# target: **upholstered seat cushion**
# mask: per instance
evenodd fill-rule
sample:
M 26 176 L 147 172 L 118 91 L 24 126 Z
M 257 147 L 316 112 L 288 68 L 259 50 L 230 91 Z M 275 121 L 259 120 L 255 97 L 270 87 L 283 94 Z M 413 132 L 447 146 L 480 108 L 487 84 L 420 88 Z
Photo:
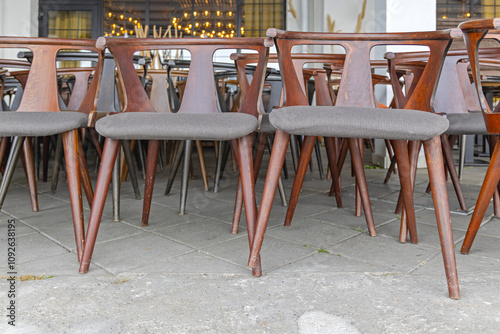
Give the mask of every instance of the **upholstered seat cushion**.
M 103 136 L 114 139 L 151 139 L 166 140 L 171 139 L 186 140 L 190 139 L 203 140 L 226 140 L 238 138 L 245 136 L 255 131 L 258 125 L 258 121 L 256 117 L 247 114 L 237 113 L 197 114 L 187 114 L 136 112 L 129 112 L 113 115 L 100 119 L 96 124 L 96 130 Z
M 488 134 L 481 110 L 473 112 L 465 113 L 454 113 L 446 114 L 446 118 L 448 119 L 450 124 L 448 129 L 444 134 L 453 135 L 463 135 L 461 134 L 470 135 L 476 134 L 479 135 L 486 135 Z
M 262 113 L 262 118 L 261 125 L 258 131 L 256 132 L 263 133 L 274 133 L 276 130 L 276 128 L 270 123 L 269 118 L 269 114 L 267 113 L 263 114 Z
M 10 112 L 0 112 L 0 136 L 48 136 L 65 132 L 71 130 L 86 127 L 88 120 L 88 115 L 84 113 L 72 111 L 50 112 L 30 112 L 12 111 Z
M 288 133 L 298 135 L 312 135 L 334 137 L 369 138 L 412 140 L 425 140 L 441 134 L 448 129 L 448 121 L 445 117 L 428 112 L 413 110 L 368 108 L 354 107 L 293 106 L 274 110 L 270 115 L 270 123 L 277 128 Z

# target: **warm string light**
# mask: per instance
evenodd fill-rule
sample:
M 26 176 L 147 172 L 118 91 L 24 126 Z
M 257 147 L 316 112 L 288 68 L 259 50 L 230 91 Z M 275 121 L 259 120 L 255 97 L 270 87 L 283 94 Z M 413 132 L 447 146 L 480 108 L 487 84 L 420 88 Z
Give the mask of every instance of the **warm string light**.
M 236 33 L 235 30 L 236 26 L 233 22 L 223 23 L 224 18 L 233 18 L 235 14 L 232 10 L 227 12 L 219 10 L 212 12 L 208 10 L 201 10 L 203 11 L 183 12 L 181 17 L 172 17 L 172 26 L 179 30 L 183 30 L 187 34 L 194 36 L 199 36 L 203 38 L 211 38 L 215 37 L 226 38 L 230 38 L 235 37 Z M 139 29 L 141 28 L 141 23 L 136 19 L 131 16 L 127 17 L 123 14 L 117 15 L 110 11 L 107 14 L 110 19 L 115 18 L 115 20 L 122 20 L 121 24 L 114 23 L 110 24 L 111 32 L 105 34 L 105 36 L 126 36 L 134 34 L 134 30 L 127 29 L 126 23 L 128 22 Z M 209 18 L 212 14 L 218 21 L 209 22 L 211 21 L 189 23 L 189 17 L 198 18 Z M 240 27 L 240 34 L 244 36 L 244 27 Z M 213 30 L 207 32 L 207 30 L 212 28 L 220 31 Z M 448 17 L 443 16 L 443 20 Z M 470 13 L 466 14 L 470 17 Z M 182 24 L 181 25 L 182 21 L 186 23 Z

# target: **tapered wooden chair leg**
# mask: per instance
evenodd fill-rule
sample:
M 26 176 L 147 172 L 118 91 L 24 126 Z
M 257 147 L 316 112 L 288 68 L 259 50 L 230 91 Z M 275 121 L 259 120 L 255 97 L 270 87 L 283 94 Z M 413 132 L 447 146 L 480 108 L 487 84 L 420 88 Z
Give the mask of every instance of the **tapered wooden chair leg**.
M 6 153 L 7 155 L 7 151 L 10 141 L 10 137 L 2 137 L 0 143 L 0 169 L 3 175 L 4 171 L 3 163 L 5 159 Z
M 363 205 L 361 196 L 362 196 L 361 192 L 361 188 L 363 188 L 358 185 L 360 179 L 356 178 L 356 185 L 355 190 L 356 188 L 355 199 L 355 216 L 360 217 L 362 214 L 362 207 Z M 358 144 L 360 155 L 360 159 L 362 163 L 364 160 L 364 151 L 363 140 L 360 138 L 358 138 Z M 354 166 L 352 166 L 352 170 L 354 174 L 355 173 L 354 168 Z M 352 151 L 351 153 L 351 158 L 352 156 Z M 364 163 L 362 166 L 363 166 L 364 169 Z
M 165 189 L 164 194 L 167 195 L 170 193 L 174 180 L 180 165 L 182 159 L 185 146 L 185 141 L 180 141 L 176 151 L 174 160 L 167 184 Z
M 447 191 L 443 165 L 443 156 L 441 150 L 441 144 L 438 136 L 424 142 L 425 153 L 432 190 L 432 194 L 435 208 L 438 228 L 443 258 L 447 280 L 449 293 L 450 298 L 456 299 L 460 298 L 458 279 L 453 239 Z
M 238 232 L 241 215 L 242 211 L 243 203 L 243 195 L 241 187 L 241 180 L 242 179 L 238 178 L 236 193 L 235 199 L 235 203 L 233 213 L 233 220 L 231 233 L 233 234 L 237 234 Z
M 248 265 L 253 268 L 257 265 L 265 231 L 266 230 L 277 186 L 279 176 L 280 176 L 285 157 L 288 144 L 290 139 L 290 135 L 277 129 L 274 142 L 265 182 L 264 189 L 258 214 L 254 239 Z
M 205 161 L 202 143 L 199 139 L 195 141 L 198 157 L 198 161 L 199 159 L 201 173 L 205 191 L 209 191 L 208 178 L 207 174 Z
M 407 145 L 406 141 L 394 140 L 392 143 L 399 170 L 399 174 L 401 190 L 405 211 L 405 220 L 410 233 L 410 239 L 412 243 L 418 243 L 417 229 L 413 197 L 413 183 L 411 179 L 411 171 L 409 159 L 408 145 Z M 406 239 L 406 229 L 404 229 L 404 239 Z M 402 239 L 400 235 L 400 241 Z
M 319 141 L 320 140 L 316 139 L 315 146 L 315 152 L 318 165 L 318 168 L 321 181 L 322 180 L 325 178 L 323 167 L 322 159 L 321 154 L 321 150 L 320 146 Z
M 81 176 L 81 181 L 89 206 L 91 207 L 93 202 L 94 194 L 91 183 L 90 176 L 88 171 L 86 159 L 83 150 L 82 145 L 80 140 L 78 140 L 79 163 L 80 174 Z
M 214 183 L 214 193 L 217 193 L 219 188 L 220 180 L 222 177 L 223 173 L 225 169 L 225 165 L 227 161 L 229 155 L 230 149 L 229 145 L 227 141 L 220 141 L 219 144 L 219 152 L 221 153 L 217 158 L 217 162 L 215 178 Z
M 283 207 L 287 207 L 288 203 L 287 204 L 287 199 L 282 179 L 281 174 L 278 181 L 278 192 L 280 196 L 281 203 Z M 271 143 L 271 139 L 267 135 L 269 153 L 270 152 L 272 151 L 271 147 L 272 147 Z M 287 170 L 286 165 L 286 160 L 285 160 L 282 171 L 284 175 L 286 175 L 285 171 Z M 260 163 L 259 165 L 259 169 L 255 172 L 256 174 L 255 183 L 257 180 L 257 174 L 260 169 Z M 262 152 L 262 156 L 263 154 L 265 152 Z M 255 167 L 254 170 L 256 170 Z M 284 177 L 287 178 L 287 176 Z
M 2 208 L 6 195 L 9 186 L 13 176 L 17 162 L 19 158 L 21 151 L 23 147 L 23 143 L 26 137 L 14 137 L 8 159 L 4 174 L 0 186 L 0 209 Z
M 292 159 L 292 162 L 294 170 L 295 172 L 297 169 L 297 168 L 299 157 L 299 149 L 297 143 L 297 141 L 295 135 L 290 135 L 290 147 Z
M 102 159 L 102 149 L 101 144 L 99 141 L 99 135 L 95 129 L 93 128 L 88 128 L 90 139 L 94 147 L 99 158 L 100 159 Z
M 149 217 L 150 213 L 152 198 L 156 173 L 157 159 L 158 159 L 159 141 L 157 140 L 150 140 L 148 144 L 148 148 L 146 166 L 146 173 L 144 195 L 143 203 L 142 220 L 141 222 L 142 226 L 148 226 Z
M 327 156 L 329 163 L 331 174 L 332 182 L 331 191 L 335 195 L 337 206 L 338 208 L 342 208 L 341 188 L 340 185 L 339 172 L 337 164 L 337 151 L 334 138 L 330 137 L 324 137 L 325 145 L 327 152 Z
M 117 156 L 120 141 L 107 138 L 104 145 L 102 158 L 96 186 L 94 200 L 91 211 L 87 233 L 85 237 L 85 245 L 79 271 L 81 273 L 87 273 L 88 271 L 100 224 L 111 179 L 112 174 Z
M 129 170 L 130 179 L 132 184 L 135 196 L 135 199 L 140 200 L 141 198 L 137 176 L 137 173 L 133 159 L 132 152 L 129 140 L 122 140 L 121 142 L 123 149 L 125 160 Z
M 53 171 L 51 189 L 51 193 L 55 195 L 56 192 L 61 165 L 63 157 L 63 144 L 62 135 L 58 135 L 57 137 L 56 148 L 55 154 Z
M 115 222 L 119 222 L 120 220 L 120 152 L 118 152 L 116 157 L 117 161 L 114 165 L 112 177 L 112 186 L 113 206 L 113 221 Z
M 145 161 L 143 143 L 141 140 L 137 140 L 137 144 L 134 153 L 135 151 L 136 156 L 136 160 L 139 166 L 140 163 L 141 168 L 142 176 L 143 174 L 143 179 L 145 179 L 146 170 L 146 166 Z M 167 159 L 167 163 L 168 165 L 168 161 Z
M 315 144 L 317 137 L 313 136 L 305 136 L 303 141 L 296 172 L 292 189 L 289 200 L 288 207 L 285 219 L 284 226 L 290 226 L 295 211 L 299 196 L 311 157 Z
M 443 152 L 445 161 L 448 167 L 448 171 L 450 175 L 451 180 L 461 209 L 465 211 L 467 208 L 465 202 L 464 195 L 462 189 L 456 169 L 453 156 L 452 157 L 451 146 L 448 140 L 448 135 L 441 135 L 442 148 Z
M 351 155 L 351 159 L 353 163 L 353 166 L 356 177 L 356 182 L 358 186 L 360 193 L 360 197 L 366 220 L 369 234 L 371 236 L 375 236 L 376 234 L 373 216 L 367 187 L 366 178 L 364 172 L 364 167 L 361 154 L 360 141 L 354 138 L 349 138 L 347 139 Z
M 50 139 L 48 136 L 44 136 L 46 137 L 43 137 L 43 154 L 42 179 L 43 182 L 47 182 L 48 176 L 48 169 L 50 150 Z
M 187 198 L 188 185 L 189 181 L 189 167 L 191 159 L 192 149 L 192 140 L 186 140 L 185 148 L 184 153 L 184 165 L 182 178 L 181 193 L 180 202 L 179 215 L 185 215 L 185 210 Z
M 247 229 L 250 251 L 252 248 L 253 241 L 254 241 L 257 211 L 255 195 L 255 187 L 253 166 L 252 159 L 252 142 L 253 135 L 249 135 L 239 140 L 238 155 L 240 174 L 245 210 L 247 225 Z M 262 275 L 262 271 L 260 261 L 260 256 L 258 256 L 255 265 L 252 269 L 254 276 L 258 277 Z
M 76 249 L 79 261 L 81 261 L 83 253 L 85 235 L 84 226 L 84 221 L 82 199 L 82 194 L 80 174 L 80 151 L 78 143 L 79 141 L 78 134 L 78 130 L 73 130 L 62 134 L 64 146 L 66 167 L 73 220 L 76 245 Z
M 488 206 L 494 193 L 497 188 L 500 177 L 500 141 L 498 141 L 491 156 L 490 163 L 477 200 L 476 204 L 461 250 L 461 254 L 468 254 L 483 219 Z
M 255 151 L 253 165 L 254 179 L 254 183 L 256 182 L 257 178 L 260 168 L 268 137 L 268 133 L 260 133 L 257 137 L 257 142 L 255 146 Z M 242 211 L 243 203 L 243 196 L 241 186 L 241 180 L 239 177 L 238 180 L 236 193 L 235 200 L 235 204 L 233 212 L 232 234 L 237 234 L 238 232 L 240 219 Z
M 33 146 L 31 140 L 31 138 L 27 138 L 24 142 L 24 147 L 23 151 L 24 157 L 26 164 L 26 171 L 30 193 L 32 211 L 37 212 L 39 210 L 38 206 L 37 189 L 35 171 L 36 171 L 34 158 L 33 153 Z
M 32 140 L 33 141 L 32 145 L 31 145 L 33 149 L 32 152 L 34 158 L 33 162 L 35 174 L 35 180 L 37 181 L 39 180 L 40 162 L 40 146 L 39 137 L 33 137 Z

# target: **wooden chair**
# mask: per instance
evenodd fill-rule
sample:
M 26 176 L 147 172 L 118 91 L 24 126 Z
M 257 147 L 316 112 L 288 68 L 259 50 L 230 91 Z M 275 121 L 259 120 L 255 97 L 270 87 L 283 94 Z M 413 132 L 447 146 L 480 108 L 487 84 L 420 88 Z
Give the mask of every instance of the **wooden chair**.
M 500 35 L 496 30 L 500 29 L 500 18 L 493 19 L 475 20 L 461 23 L 459 26 L 463 33 L 472 73 L 474 84 L 479 101 L 487 131 L 491 134 L 500 134 L 500 116 L 498 113 L 498 107 L 493 111 L 486 101 L 483 92 L 480 68 L 479 50 L 480 44 L 483 39 L 494 39 L 500 42 Z M 496 189 L 500 180 L 500 146 L 497 141 L 491 157 L 489 166 L 482 185 L 461 250 L 461 254 L 468 254 L 472 245 L 490 201 Z
M 149 139 L 147 170 L 143 211 L 143 216 L 149 217 L 156 166 L 159 140 L 186 140 L 185 163 L 189 163 L 192 140 L 228 140 L 239 138 L 238 158 L 243 191 L 249 243 L 252 245 L 256 215 L 251 146 L 253 133 L 258 127 L 257 111 L 260 101 L 266 66 L 269 42 L 261 38 L 209 39 L 171 39 L 162 41 L 158 39 L 114 39 L 99 38 L 96 45 L 103 50 L 106 46 L 115 57 L 119 72 L 120 83 L 124 92 L 125 102 L 124 112 L 99 120 L 96 125 L 97 131 L 106 138 L 87 235 L 83 259 L 79 271 L 85 274 L 88 270 L 102 215 L 113 166 L 117 152 L 120 139 Z M 172 50 L 179 49 L 188 50 L 191 55 L 191 64 L 182 103 L 177 113 L 157 113 L 141 85 L 131 59 L 134 52 L 151 49 L 158 50 L 168 49 Z M 221 113 L 218 107 L 215 91 L 213 64 L 213 53 L 219 49 L 249 49 L 259 52 L 258 68 L 255 77 L 238 113 Z M 256 276 L 261 274 L 258 263 L 253 271 Z
M 77 253 L 80 261 L 82 254 L 85 235 L 84 228 L 80 170 L 81 156 L 81 144 L 78 137 L 78 129 L 86 127 L 88 120 L 87 112 L 95 109 L 95 97 L 99 87 L 99 79 L 101 74 L 102 54 L 99 53 L 98 62 L 91 85 L 78 112 L 61 111 L 59 103 L 56 62 L 57 53 L 61 50 L 88 50 L 97 51 L 94 40 L 78 40 L 43 38 L 0 37 L 0 48 L 17 48 L 30 49 L 34 55 L 27 79 L 21 102 L 16 112 L 0 112 L 0 136 L 15 136 L 7 164 L 5 173 L 0 186 L 0 204 L 2 204 L 14 171 L 23 143 L 28 146 L 25 151 L 32 152 L 31 141 L 24 139 L 34 136 L 49 136 L 63 132 L 63 137 L 71 205 L 72 209 Z
M 450 298 L 459 298 L 459 291 L 450 216 L 439 135 L 448 129 L 448 120 L 430 112 L 430 100 L 441 66 L 441 60 L 451 44 L 452 38 L 460 36 L 460 32 L 455 30 L 430 32 L 371 34 L 348 34 L 289 32 L 269 28 L 267 35 L 274 38 L 280 58 L 285 87 L 285 107 L 274 111 L 270 117 L 270 121 L 277 129 L 273 149 L 258 217 L 256 230 L 248 265 L 252 268 L 256 265 L 268 221 L 276 187 L 277 177 L 281 170 L 290 133 L 313 136 L 340 137 L 347 138 L 360 188 L 365 184 L 364 168 L 360 156 L 359 137 L 391 139 L 397 153 L 400 179 L 407 211 L 409 217 L 414 216 L 413 199 L 413 191 L 410 186 L 410 173 L 406 140 L 423 140 L 431 184 Z M 378 109 L 374 96 L 370 63 L 370 50 L 377 45 L 427 45 L 431 51 L 431 56 L 420 80 L 404 109 Z M 343 75 L 334 107 L 310 107 L 300 87 L 300 80 L 295 72 L 291 56 L 291 48 L 295 45 L 341 45 L 346 51 Z M 366 215 L 371 210 L 367 189 L 361 189 L 363 206 Z M 374 225 L 369 226 L 370 235 L 375 235 Z

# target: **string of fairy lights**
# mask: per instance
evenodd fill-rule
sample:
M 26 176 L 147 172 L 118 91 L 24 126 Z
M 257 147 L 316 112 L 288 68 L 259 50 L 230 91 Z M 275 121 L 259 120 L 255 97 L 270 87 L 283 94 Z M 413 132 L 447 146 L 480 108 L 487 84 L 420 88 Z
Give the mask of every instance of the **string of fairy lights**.
M 172 35 L 177 36 L 182 32 L 182 36 L 189 36 L 205 38 L 212 38 L 216 37 L 223 38 L 237 37 L 236 14 L 233 9 L 223 10 L 206 9 L 189 11 L 184 11 L 172 17 L 169 22 L 167 21 L 165 25 L 171 27 L 172 31 Z M 125 11 L 119 14 L 109 10 L 106 15 L 105 36 L 128 37 L 135 34 L 136 28 L 141 29 L 142 25 L 139 19 L 134 17 L 132 14 L 128 15 Z M 241 37 L 245 32 L 244 27 L 240 27 Z

